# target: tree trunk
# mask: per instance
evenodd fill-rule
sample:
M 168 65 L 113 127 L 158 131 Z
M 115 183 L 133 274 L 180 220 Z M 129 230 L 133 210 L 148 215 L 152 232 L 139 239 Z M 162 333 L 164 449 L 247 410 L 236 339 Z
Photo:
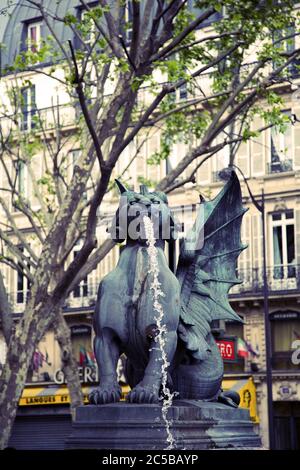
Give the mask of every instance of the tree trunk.
M 0 317 L 2 324 L 2 328 L 6 344 L 8 346 L 13 329 L 13 320 L 10 307 L 7 296 L 6 290 L 4 285 L 2 273 L 0 271 Z
M 34 335 L 29 335 L 23 344 L 23 336 L 14 337 L 10 343 L 10 347 L 8 350 L 6 362 L 0 379 L 0 450 L 7 446 L 17 412 L 19 400 L 26 382 L 26 379 L 29 366 L 34 351 L 36 339 Z
M 36 346 L 53 321 L 54 309 L 51 297 L 46 298 L 36 306 L 35 298 L 31 298 L 21 319 L 10 341 L 5 365 L 0 378 L 0 450 L 7 446 L 18 407 L 19 400 L 26 382 L 29 366 Z
M 56 339 L 58 342 L 61 349 L 62 368 L 66 380 L 70 395 L 70 402 L 71 400 L 70 408 L 72 419 L 73 421 L 75 418 L 75 414 L 77 406 L 83 405 L 83 395 L 76 361 L 73 354 L 72 347 L 70 330 L 63 316 L 61 308 L 55 317 L 53 324 Z

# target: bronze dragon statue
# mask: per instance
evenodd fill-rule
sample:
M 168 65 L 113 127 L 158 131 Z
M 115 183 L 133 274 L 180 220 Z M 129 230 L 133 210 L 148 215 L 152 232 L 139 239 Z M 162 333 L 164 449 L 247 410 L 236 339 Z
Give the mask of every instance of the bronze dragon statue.
M 151 270 L 146 237 L 141 226 L 141 217 L 152 217 L 158 227 L 155 238 L 159 271 L 159 282 L 164 295 L 160 301 L 164 312 L 165 340 L 165 352 L 168 363 L 168 387 L 182 399 L 227 400 L 221 392 L 223 372 L 223 361 L 211 330 L 212 320 L 241 320 L 228 303 L 228 293 L 231 287 L 239 282 L 236 276 L 237 257 L 245 247 L 241 244 L 240 233 L 242 218 L 246 210 L 242 206 L 241 190 L 237 176 L 233 173 L 219 194 L 211 201 L 202 200 L 194 226 L 182 242 L 176 275 L 170 270 L 164 251 L 165 240 L 172 241 L 176 236 L 176 225 L 165 194 L 160 192 L 149 192 L 144 185 L 140 193 L 129 191 L 117 180 L 121 195 L 121 201 L 110 230 L 114 239 L 119 242 L 126 240 L 117 265 L 100 283 L 94 319 L 95 338 L 94 349 L 99 370 L 100 384 L 90 395 L 90 403 L 101 404 L 119 401 L 121 396 L 116 370 L 120 354 L 125 353 L 127 359 L 126 376 L 131 389 L 126 401 L 136 403 L 155 403 L 160 399 L 162 381 L 161 358 L 162 352 L 156 346 L 157 325 L 151 290 Z M 202 243 L 199 243 L 199 233 L 203 234 Z M 164 233 L 164 227 L 169 227 L 169 233 Z M 235 405 L 228 396 L 229 404 Z M 134 226 L 137 230 L 129 230 Z

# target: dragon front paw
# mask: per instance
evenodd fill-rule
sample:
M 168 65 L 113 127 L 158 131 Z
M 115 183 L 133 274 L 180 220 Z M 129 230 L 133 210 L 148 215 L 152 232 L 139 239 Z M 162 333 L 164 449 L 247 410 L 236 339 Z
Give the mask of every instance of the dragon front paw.
M 112 384 L 108 385 L 101 385 L 97 388 L 92 391 L 89 396 L 89 400 L 90 404 L 99 405 L 111 403 L 114 403 L 120 401 L 121 395 L 121 387 L 117 384 Z
M 153 386 L 149 385 L 138 385 L 132 389 L 129 393 L 126 398 L 127 401 L 131 403 L 155 403 L 159 402 L 159 388 L 154 385 Z

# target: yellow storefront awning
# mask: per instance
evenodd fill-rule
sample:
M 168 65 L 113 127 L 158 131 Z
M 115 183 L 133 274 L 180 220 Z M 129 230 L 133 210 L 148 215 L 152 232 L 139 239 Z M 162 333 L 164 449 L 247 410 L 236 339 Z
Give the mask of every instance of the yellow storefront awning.
M 24 389 L 21 397 L 19 401 L 19 406 L 45 405 L 66 404 L 70 403 L 70 397 L 68 388 L 65 386 L 57 386 L 33 387 L 29 386 Z M 82 386 L 82 390 L 84 398 L 84 404 L 89 402 L 88 398 L 89 394 L 95 387 L 91 386 Z M 122 387 L 122 400 L 128 392 L 130 387 Z
M 42 387 L 28 386 L 24 389 L 21 397 L 19 401 L 19 406 L 48 405 L 53 405 L 70 404 L 70 398 L 69 391 L 66 386 L 55 385 L 51 386 L 46 386 Z M 238 379 L 234 380 L 228 379 L 223 379 L 222 386 L 223 390 L 233 390 L 239 393 L 240 397 L 240 407 L 248 409 L 252 420 L 256 423 L 260 422 L 257 414 L 256 397 L 256 388 L 252 377 L 245 379 Z M 89 402 L 88 398 L 89 394 L 96 386 L 82 386 L 82 389 L 85 403 Z M 124 400 L 130 389 L 129 386 L 122 386 L 122 399 Z
M 251 419 L 256 423 L 259 423 L 259 418 L 257 414 L 256 389 L 254 382 L 252 377 L 244 379 L 238 379 L 234 380 L 228 379 L 224 379 L 222 383 L 222 387 L 224 391 L 231 390 L 236 391 L 240 396 L 240 407 L 248 409 L 250 414 Z

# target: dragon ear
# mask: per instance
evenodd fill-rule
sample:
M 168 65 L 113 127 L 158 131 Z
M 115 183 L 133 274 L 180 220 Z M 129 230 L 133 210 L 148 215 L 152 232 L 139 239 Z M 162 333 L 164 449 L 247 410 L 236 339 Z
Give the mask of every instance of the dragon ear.
M 121 194 L 125 192 L 127 192 L 127 188 L 117 179 L 115 179 L 115 181 L 118 187 Z
M 140 194 L 145 195 L 149 194 L 149 191 L 146 185 L 140 185 Z

